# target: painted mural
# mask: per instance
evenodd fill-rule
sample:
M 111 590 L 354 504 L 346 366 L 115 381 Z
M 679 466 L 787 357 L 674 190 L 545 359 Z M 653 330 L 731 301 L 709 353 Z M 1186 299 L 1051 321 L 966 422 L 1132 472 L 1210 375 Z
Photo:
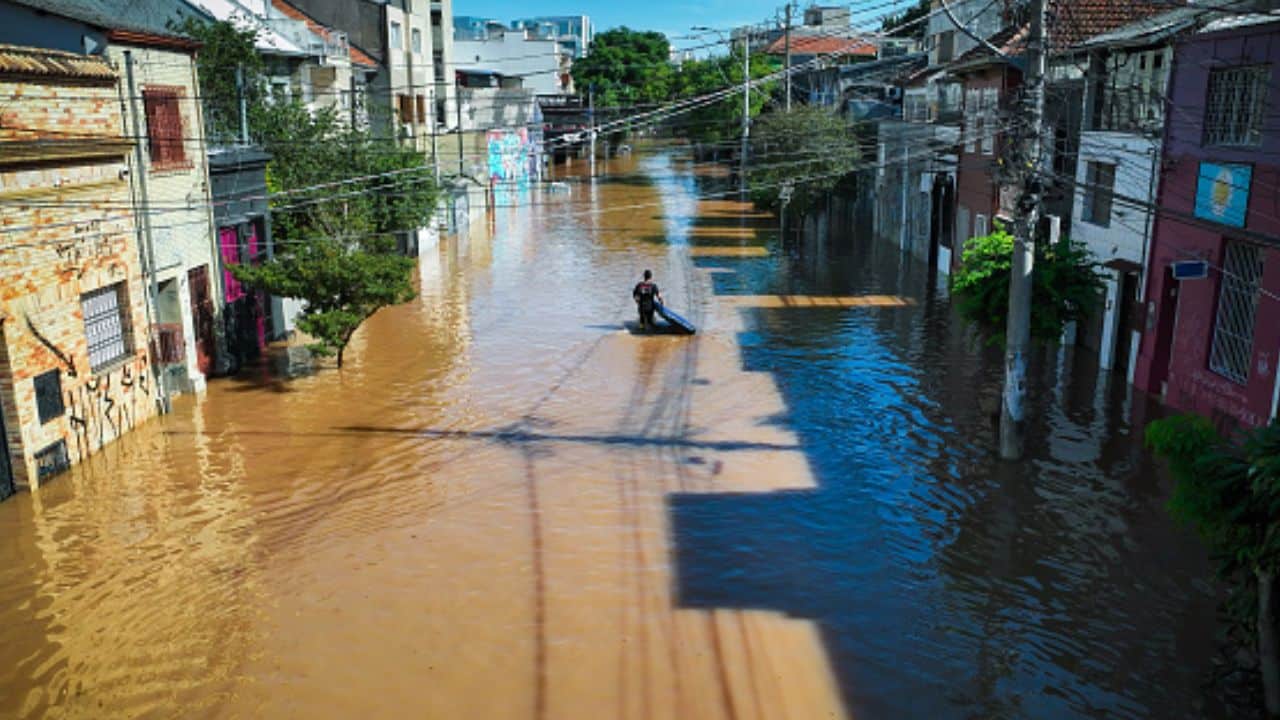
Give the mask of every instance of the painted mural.
M 531 137 L 527 127 L 518 129 L 490 130 L 487 134 L 487 154 L 489 178 L 492 185 L 507 184 L 524 185 L 537 177 L 538 150 L 536 141 Z
M 1244 227 L 1250 192 L 1252 169 L 1250 165 L 1201 162 L 1199 169 L 1195 207 L 1195 216 L 1235 227 Z

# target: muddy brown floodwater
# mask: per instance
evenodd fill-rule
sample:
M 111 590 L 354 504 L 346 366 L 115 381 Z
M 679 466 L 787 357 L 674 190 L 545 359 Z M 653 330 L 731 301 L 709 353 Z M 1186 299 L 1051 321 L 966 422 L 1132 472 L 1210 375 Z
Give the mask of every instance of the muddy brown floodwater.
M 1032 457 L 1014 465 L 993 460 L 991 416 L 1000 389 L 999 358 L 973 344 L 924 269 L 889 246 L 856 236 L 834 216 L 820 235 L 782 245 L 771 221 L 728 199 L 703 199 L 728 181 L 673 151 L 653 151 L 613 163 L 595 184 L 570 176 L 571 193 L 511 197 L 468 239 L 423 251 L 418 299 L 380 313 L 356 336 L 346 369 L 286 380 L 261 369 L 220 382 L 43 488 L 0 504 L 0 717 L 595 718 L 1174 718 L 1222 715 L 1207 682 L 1214 646 L 1214 595 L 1202 550 L 1161 508 L 1168 490 L 1137 437 L 1151 406 L 1071 353 L 1050 351 L 1034 366 Z M 668 301 L 702 328 L 695 338 L 630 335 L 630 285 L 650 266 Z

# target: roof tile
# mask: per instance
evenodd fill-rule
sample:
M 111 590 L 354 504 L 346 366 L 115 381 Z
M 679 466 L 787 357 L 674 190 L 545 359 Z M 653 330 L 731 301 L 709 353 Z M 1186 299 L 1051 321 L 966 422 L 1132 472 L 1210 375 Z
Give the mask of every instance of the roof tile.
M 99 80 L 114 80 L 117 76 L 112 67 L 102 59 L 98 57 L 60 51 L 0 44 L 0 74 L 36 76 L 55 78 L 77 78 Z

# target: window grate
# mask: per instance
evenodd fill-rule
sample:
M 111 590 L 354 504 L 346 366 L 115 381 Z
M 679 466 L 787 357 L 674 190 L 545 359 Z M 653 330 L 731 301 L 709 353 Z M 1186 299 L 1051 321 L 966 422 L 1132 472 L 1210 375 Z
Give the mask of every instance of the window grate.
M 1270 69 L 1267 64 L 1212 70 L 1209 77 L 1204 128 L 1204 144 L 1211 145 L 1255 146 L 1261 143 L 1263 120 L 1268 80 Z
M 37 473 L 37 478 L 41 480 L 69 469 L 70 464 L 65 440 L 59 440 L 34 454 Z
M 1227 378 L 1241 384 L 1247 383 L 1252 359 L 1253 338 L 1263 265 L 1263 257 L 1259 248 L 1239 241 L 1228 241 L 1224 260 L 1218 307 L 1210 359 L 1210 369 Z
M 94 372 L 127 356 L 131 351 L 127 322 L 123 307 L 124 283 L 119 283 L 82 295 L 81 299 L 85 330 L 91 367 Z

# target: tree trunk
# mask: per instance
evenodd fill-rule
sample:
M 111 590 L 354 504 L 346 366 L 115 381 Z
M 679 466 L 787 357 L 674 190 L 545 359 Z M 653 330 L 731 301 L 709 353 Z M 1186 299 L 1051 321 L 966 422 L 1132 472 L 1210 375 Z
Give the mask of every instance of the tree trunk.
M 336 357 L 337 367 L 339 369 L 341 369 L 343 365 L 343 360 L 345 349 L 345 344 L 338 349 Z
M 1273 593 L 1274 575 L 1271 571 L 1259 568 L 1255 570 L 1259 582 L 1258 647 L 1266 710 L 1269 716 L 1280 717 L 1280 647 L 1278 643 Z

